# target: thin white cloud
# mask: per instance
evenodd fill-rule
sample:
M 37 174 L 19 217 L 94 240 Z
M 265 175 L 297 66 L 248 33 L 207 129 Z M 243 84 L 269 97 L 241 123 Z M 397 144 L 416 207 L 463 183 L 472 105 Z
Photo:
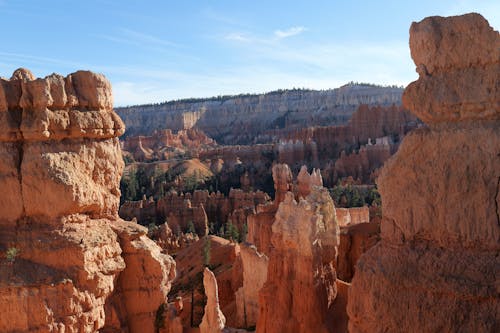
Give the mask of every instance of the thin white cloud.
M 276 45 L 280 40 L 301 34 L 307 30 L 307 28 L 300 26 L 295 26 L 289 28 L 285 30 L 276 30 L 269 36 L 256 36 L 252 34 L 248 33 L 238 32 L 232 32 L 223 36 L 224 40 L 232 41 L 249 43 L 265 45 L 272 46 Z
M 225 36 L 224 35 L 224 39 L 232 41 L 246 42 L 251 41 L 251 38 L 250 38 L 242 33 L 230 33 Z
M 307 30 L 305 27 L 301 26 L 293 26 L 295 27 L 291 27 L 285 30 L 275 30 L 274 32 L 274 36 L 277 38 L 281 39 L 291 37 L 302 33 Z

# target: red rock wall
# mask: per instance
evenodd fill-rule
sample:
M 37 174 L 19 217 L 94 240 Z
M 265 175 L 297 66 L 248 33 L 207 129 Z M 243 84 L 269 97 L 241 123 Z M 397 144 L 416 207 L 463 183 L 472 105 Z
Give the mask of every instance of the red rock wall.
M 118 330 L 125 329 L 136 331 L 138 326 L 153 328 L 155 311 L 164 301 L 175 272 L 175 264 L 170 257 L 159 252 L 159 248 L 145 238 L 146 229 L 130 223 L 125 229 L 118 217 L 119 184 L 123 163 L 117 137 L 124 132 L 124 124 L 113 111 L 111 87 L 103 75 L 80 71 L 64 77 L 54 74 L 42 79 L 35 79 L 29 70 L 21 69 L 16 71 L 10 80 L 0 79 L 0 187 L 2 191 L 0 202 L 0 254 L 0 332 L 43 332 L 54 331 L 95 332 L 112 323 Z M 138 290 L 138 284 L 127 278 L 130 272 L 140 271 L 139 267 L 144 267 L 142 274 L 149 284 L 148 305 L 143 307 L 145 294 L 131 292 L 116 302 L 112 301 L 120 288 L 117 280 L 127 280 L 128 291 Z M 132 234 L 136 241 L 128 241 Z
M 404 104 L 427 123 L 429 127 L 415 131 L 406 137 L 397 153 L 383 168 L 378 183 L 384 205 L 381 229 L 381 241 L 362 256 L 357 265 L 349 295 L 348 311 L 350 332 L 384 332 L 393 331 L 416 332 L 487 332 L 498 331 L 500 324 L 500 299 L 498 295 L 500 222 L 499 218 L 500 140 L 500 97 L 498 79 L 500 75 L 500 37 L 478 13 L 452 17 L 430 17 L 412 25 L 410 29 L 410 48 L 420 78 L 408 86 L 403 96 Z

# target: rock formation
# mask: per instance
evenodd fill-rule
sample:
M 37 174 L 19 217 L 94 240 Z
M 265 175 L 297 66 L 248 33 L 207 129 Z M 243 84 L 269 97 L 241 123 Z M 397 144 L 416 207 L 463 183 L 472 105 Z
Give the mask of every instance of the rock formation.
M 410 29 L 410 43 L 411 53 L 420 78 L 408 86 L 403 97 L 404 104 L 429 125 L 406 136 L 397 154 L 384 166 L 378 181 L 384 207 L 381 228 L 381 241 L 359 259 L 350 290 L 348 308 L 350 332 L 438 332 L 492 332 L 500 329 L 500 304 L 498 278 L 500 274 L 500 196 L 499 192 L 500 168 L 500 37 L 478 13 L 452 17 L 429 17 L 418 23 L 413 23 Z
M 200 325 L 200 333 L 220 333 L 224 329 L 226 320 L 219 306 L 218 291 L 217 281 L 212 271 L 205 267 L 203 274 L 203 285 L 205 290 L 205 294 L 207 298 L 207 302 L 205 308 L 205 312 L 202 321 Z
M 259 293 L 264 284 L 267 279 L 268 265 L 268 258 L 264 255 L 259 253 L 255 247 L 244 243 L 240 248 L 240 253 L 242 266 L 243 280 L 243 286 L 236 291 L 236 320 L 235 327 L 248 328 L 255 327 L 258 321 L 259 309 Z
M 180 130 L 176 133 L 172 133 L 170 129 L 155 131 L 150 136 L 130 136 L 126 137 L 123 143 L 123 150 L 130 152 L 136 161 L 164 160 L 185 155 L 187 153 L 194 157 L 198 156 L 200 150 L 216 146 L 215 141 L 205 135 L 202 131 L 195 129 Z
M 336 273 L 334 268 L 339 240 L 338 236 L 339 230 L 335 218 L 335 210 L 333 202 L 325 188 L 314 186 L 310 181 L 311 187 L 306 191 L 310 193 L 306 198 L 300 197 L 296 202 L 293 192 L 286 192 L 282 201 L 279 205 L 272 228 L 272 233 L 267 280 L 261 290 L 259 298 L 260 310 L 257 331 L 265 333 L 274 332 L 329 332 L 327 322 L 333 308 L 333 302 L 336 296 Z M 304 191 L 304 186 L 299 183 L 298 187 Z
M 340 88 L 325 91 L 295 90 L 278 91 L 260 95 L 225 96 L 226 97 L 201 100 L 172 101 L 156 105 L 147 105 L 122 108 L 117 108 L 117 112 L 124 120 L 127 127 L 127 134 L 136 135 L 150 135 L 155 130 L 162 129 L 166 124 L 174 131 L 196 128 L 202 130 L 210 137 L 223 144 L 250 144 L 256 136 L 268 130 L 277 128 L 330 125 L 345 123 L 360 104 L 373 104 L 383 105 L 400 104 L 402 88 L 380 87 L 365 85 L 348 84 Z
M 394 143 L 389 137 L 385 137 L 381 138 L 377 138 L 374 145 L 369 141 L 367 145 L 362 145 L 358 151 L 347 154 L 345 150 L 342 151 L 339 157 L 335 162 L 333 168 L 325 168 L 325 174 L 331 173 L 330 183 L 336 184 L 339 180 L 350 177 L 361 182 L 361 183 L 368 184 L 373 182 L 372 176 L 374 171 L 381 167 L 397 150 L 398 144 Z
M 338 249 L 337 263 L 336 267 L 338 279 L 347 282 L 351 281 L 356 269 L 356 265 L 362 254 L 366 252 L 371 248 L 376 245 L 380 238 L 380 223 L 376 221 L 361 223 L 340 226 L 340 243 Z M 340 209 L 336 209 L 337 213 Z
M 239 189 L 231 189 L 228 196 L 224 196 L 221 192 L 212 192 L 197 190 L 192 193 L 185 193 L 169 192 L 163 197 L 155 201 L 151 198 L 138 201 L 126 201 L 120 208 L 119 212 L 121 217 L 129 220 L 136 218 L 139 223 L 145 225 L 156 222 L 161 223 L 167 220 L 170 228 L 179 233 L 188 231 L 188 225 L 192 222 L 196 232 L 201 237 L 205 235 L 208 227 L 211 223 L 217 230 L 231 220 L 234 225 L 241 231 L 245 222 L 246 224 L 246 217 L 254 212 L 257 205 L 262 204 L 270 200 L 268 195 L 261 191 L 249 192 L 245 192 Z
M 370 214 L 369 209 L 366 205 L 362 207 L 342 208 L 336 208 L 336 214 L 337 222 L 341 227 L 344 226 L 353 225 L 361 223 L 370 223 Z
M 80 71 L 64 77 L 54 74 L 42 79 L 35 79 L 29 70 L 18 69 L 10 80 L 0 79 L 0 185 L 2 192 L 0 203 L 0 252 L 5 255 L 0 261 L 0 332 L 90 332 L 129 329 L 132 333 L 139 327 L 153 330 L 156 310 L 164 302 L 175 272 L 175 262 L 144 236 L 146 228 L 122 222 L 118 217 L 119 181 L 124 166 L 117 137 L 124 132 L 123 122 L 112 110 L 112 96 L 110 84 L 102 75 Z M 139 279 L 147 281 L 148 294 L 144 293 L 136 273 L 142 275 Z
M 256 246 L 259 252 L 269 255 L 272 247 L 271 241 L 272 233 L 272 226 L 275 220 L 275 215 L 280 204 L 284 199 L 288 191 L 293 191 L 293 180 L 290 168 L 285 164 L 277 164 L 273 166 L 272 171 L 275 193 L 275 200 L 271 203 L 257 205 L 256 215 L 249 215 L 247 219 L 248 227 L 248 232 L 247 241 Z
M 177 298 L 174 302 L 169 303 L 161 309 L 160 307 L 157 317 L 159 322 L 160 322 L 159 326 L 158 333 L 183 333 L 183 328 L 180 316 L 179 316 L 183 309 L 183 303 L 181 298 Z
M 200 325 L 204 312 L 204 302 L 206 295 L 203 288 L 203 270 L 206 265 L 212 267 L 218 283 L 218 303 L 220 308 L 227 317 L 227 323 L 231 326 L 235 326 L 236 308 L 236 298 L 235 293 L 243 285 L 240 259 L 240 246 L 225 239 L 213 235 L 209 235 L 193 243 L 177 252 L 176 257 L 178 276 L 173 283 L 172 290 L 169 296 L 170 298 L 181 297 L 184 305 L 184 310 L 181 315 L 182 323 L 184 327 L 195 327 Z

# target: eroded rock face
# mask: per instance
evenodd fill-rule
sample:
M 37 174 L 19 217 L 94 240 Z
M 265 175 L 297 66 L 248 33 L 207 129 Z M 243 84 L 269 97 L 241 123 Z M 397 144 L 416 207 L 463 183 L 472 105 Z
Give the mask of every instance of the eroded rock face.
M 346 85 L 340 88 L 324 91 L 316 91 L 302 90 L 275 92 L 259 95 L 235 96 L 217 100 L 209 99 L 205 100 L 168 102 L 160 105 L 138 106 L 117 109 L 118 114 L 125 120 L 129 134 L 146 134 L 167 125 L 174 131 L 195 128 L 203 130 L 206 134 L 223 144 L 251 144 L 255 137 L 277 127 L 294 128 L 305 126 L 313 127 L 345 122 L 360 104 L 385 105 L 400 104 L 401 96 L 401 88 L 374 87 L 361 85 Z M 315 117 L 309 116 L 315 112 Z
M 271 227 L 275 220 L 276 211 L 288 192 L 293 190 L 293 179 L 291 171 L 287 164 L 275 164 L 272 168 L 272 174 L 275 191 L 275 199 L 272 203 L 262 204 L 257 206 L 256 213 L 255 215 L 249 215 L 247 219 L 248 227 L 248 234 L 247 239 L 250 243 L 255 245 L 259 251 L 267 255 L 269 255 L 272 245 L 271 243 L 272 231 Z M 303 175 L 303 177 L 310 177 L 308 173 L 307 176 Z M 308 187 L 303 190 L 308 192 Z
M 236 327 L 246 328 L 255 327 L 258 321 L 259 309 L 259 293 L 264 284 L 267 279 L 268 265 L 268 257 L 259 253 L 255 247 L 247 244 L 243 244 L 240 249 L 243 277 L 243 286 L 236 291 Z
M 127 328 L 135 332 L 139 321 L 136 315 L 147 313 L 148 318 L 165 299 L 175 264 L 171 258 L 159 253 L 159 248 L 139 236 L 139 240 L 127 242 L 136 233 L 146 233 L 132 224 L 128 230 L 116 231 L 120 222 L 118 217 L 119 181 L 123 168 L 123 163 L 117 137 L 124 132 L 124 125 L 118 116 L 113 112 L 111 86 L 103 75 L 81 71 L 64 77 L 54 74 L 43 79 L 36 79 L 28 70 L 18 69 L 9 80 L 0 79 L 0 187 L 2 191 L 0 203 L 0 252 L 5 256 L 0 261 L 0 309 L 3 314 L 0 320 L 0 331 L 52 332 L 95 332 L 113 320 L 113 315 L 107 312 L 107 304 L 116 290 L 116 281 L 141 268 L 140 260 L 151 263 L 143 273 L 153 290 L 148 295 L 149 307 L 135 311 L 125 304 L 135 299 L 139 304 L 144 295 L 128 294 L 120 304 L 124 310 L 115 317 L 118 329 Z M 134 263 L 133 255 L 143 258 Z M 9 255 L 15 248 L 16 255 Z
M 500 96 L 498 92 L 500 72 L 500 36 L 478 13 L 454 17 L 432 17 L 413 24 L 410 30 L 410 46 L 420 79 L 407 87 L 403 102 L 428 124 L 429 128 L 417 130 L 406 137 L 398 152 L 383 168 L 378 181 L 384 207 L 381 228 L 382 240 L 359 260 L 350 291 L 348 307 L 350 332 L 376 332 L 399 331 L 411 332 L 458 331 L 485 332 L 496 331 L 500 326 L 500 303 L 497 278 L 500 274 L 500 231 L 498 186 L 500 177 Z
M 337 293 L 335 281 L 336 280 L 335 263 L 339 241 L 338 235 L 339 231 L 335 218 L 335 210 L 333 202 L 325 188 L 313 186 L 309 195 L 296 201 L 292 192 L 287 192 L 276 213 L 276 218 L 272 226 L 272 249 L 270 250 L 267 280 L 259 295 L 260 313 L 256 331 L 265 333 L 274 332 L 328 332 L 327 320 L 333 309 L 332 305 Z
M 498 83 L 498 74 L 500 70 L 500 53 L 498 32 L 492 29 L 484 18 L 478 14 L 470 14 L 451 18 L 430 17 L 418 23 L 413 23 L 410 29 L 410 45 L 412 57 L 419 73 L 419 79 L 408 86 L 403 95 L 403 101 L 419 118 L 430 124 L 441 122 L 456 122 L 475 119 L 498 119 L 500 87 Z

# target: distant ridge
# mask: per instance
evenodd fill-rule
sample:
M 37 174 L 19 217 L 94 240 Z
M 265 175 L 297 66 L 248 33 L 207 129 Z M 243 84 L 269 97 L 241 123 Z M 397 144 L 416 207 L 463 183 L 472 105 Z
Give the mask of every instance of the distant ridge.
M 194 103 L 216 101 L 225 101 L 230 99 L 239 98 L 261 96 L 282 94 L 292 92 L 326 92 L 349 87 L 360 87 L 383 88 L 394 88 L 403 90 L 405 86 L 389 85 L 383 85 L 351 81 L 337 88 L 325 89 L 291 88 L 293 89 L 280 89 L 262 93 L 242 93 L 234 95 L 221 95 L 208 97 L 186 98 L 172 100 L 168 100 L 163 102 L 155 103 L 138 104 L 116 107 L 116 109 L 124 109 L 142 106 L 152 106 L 171 105 L 177 103 Z
M 221 144 L 247 144 L 252 143 L 255 137 L 270 130 L 286 128 L 301 128 L 313 126 L 345 125 L 359 105 L 380 106 L 400 105 L 403 88 L 395 86 L 382 86 L 371 84 L 351 82 L 339 88 L 324 90 L 298 89 L 277 90 L 263 94 L 246 94 L 222 96 L 206 98 L 192 98 L 153 104 L 120 107 L 115 109 L 125 123 L 127 128 L 125 135 L 150 135 L 156 130 L 170 129 L 174 131 L 191 128 L 196 128 L 201 130 Z

